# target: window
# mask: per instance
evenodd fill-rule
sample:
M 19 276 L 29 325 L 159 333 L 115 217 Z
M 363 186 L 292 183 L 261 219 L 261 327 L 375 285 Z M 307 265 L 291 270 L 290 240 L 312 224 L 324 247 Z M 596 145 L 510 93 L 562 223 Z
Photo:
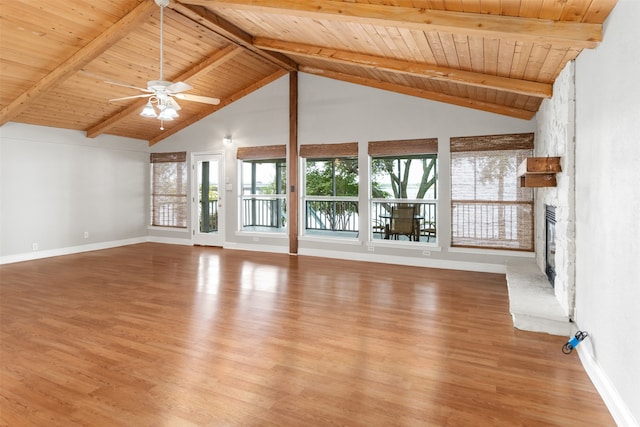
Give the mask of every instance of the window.
M 237 158 L 242 161 L 241 166 L 242 187 L 241 196 L 241 229 L 247 231 L 281 232 L 286 230 L 286 225 L 286 148 L 283 144 L 278 146 L 244 147 L 238 149 Z
M 437 138 L 396 141 L 378 141 L 369 143 L 368 149 L 371 160 L 371 234 L 374 239 L 387 239 L 394 238 L 399 240 L 428 242 L 436 240 L 437 220 Z M 412 206 L 414 218 L 410 233 L 394 233 L 392 213 Z
M 151 199 L 151 225 L 156 226 L 187 228 L 187 190 L 188 186 L 187 175 L 186 152 L 175 152 L 173 153 L 152 153 L 150 157 L 152 178 Z
M 519 134 L 476 137 L 451 138 L 451 171 L 452 227 L 452 246 L 459 246 L 534 251 L 533 227 L 533 213 L 534 209 L 532 188 L 520 188 L 517 176 L 518 165 L 527 157 L 532 156 L 533 144 L 533 134 Z
M 357 143 L 345 143 L 347 144 L 305 145 L 300 147 L 300 156 L 306 159 L 305 164 L 305 193 L 304 197 L 305 215 L 305 235 L 321 235 L 337 237 L 358 237 L 358 187 L 359 183 L 358 172 Z

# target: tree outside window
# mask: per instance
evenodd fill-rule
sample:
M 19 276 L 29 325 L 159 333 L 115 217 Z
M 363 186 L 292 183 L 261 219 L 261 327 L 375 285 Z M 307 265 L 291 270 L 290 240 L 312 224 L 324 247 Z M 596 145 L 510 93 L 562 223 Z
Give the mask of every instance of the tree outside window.
M 415 207 L 415 240 L 428 241 L 436 236 L 437 190 L 437 153 L 424 154 L 372 156 L 371 162 L 372 236 L 376 238 L 389 238 L 387 233 L 392 209 L 401 205 L 410 205 Z
M 359 183 L 357 158 L 340 157 L 328 159 L 307 159 L 305 170 L 305 188 L 306 230 L 325 230 L 335 232 L 357 232 L 358 226 L 358 204 L 357 200 Z

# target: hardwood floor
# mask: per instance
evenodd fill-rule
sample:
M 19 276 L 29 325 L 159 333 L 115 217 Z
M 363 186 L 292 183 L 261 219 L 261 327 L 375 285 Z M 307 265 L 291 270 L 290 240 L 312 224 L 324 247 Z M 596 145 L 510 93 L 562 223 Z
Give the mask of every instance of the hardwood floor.
M 560 352 L 566 338 L 514 330 L 510 319 L 505 278 L 501 275 L 408 267 L 307 257 L 148 243 L 94 252 L 0 266 L 1 371 L 0 420 L 3 426 L 326 426 L 606 426 L 615 424 L 576 356 Z

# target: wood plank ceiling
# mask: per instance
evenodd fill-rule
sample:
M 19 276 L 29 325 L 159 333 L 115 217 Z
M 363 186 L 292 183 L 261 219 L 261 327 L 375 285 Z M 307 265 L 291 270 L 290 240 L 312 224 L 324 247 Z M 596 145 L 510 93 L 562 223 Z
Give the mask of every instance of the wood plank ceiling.
M 160 129 L 160 121 L 138 115 L 147 99 L 109 100 L 141 93 L 135 89 L 109 83 L 114 82 L 146 88 L 147 81 L 159 79 L 160 10 L 153 0 L 51 1 L 41 0 L 1 1 L 0 6 L 0 126 L 11 121 L 84 131 L 90 137 L 106 134 L 142 139 L 154 144 L 293 70 L 528 120 L 535 115 L 543 99 L 552 95 L 552 85 L 563 67 L 584 49 L 595 48 L 602 39 L 602 24 L 615 5 L 616 0 L 353 0 L 349 1 L 239 0 L 172 0 L 164 12 L 164 78 L 173 82 L 185 81 L 194 87 L 188 93 L 220 98 L 219 106 L 180 100 L 180 116 Z

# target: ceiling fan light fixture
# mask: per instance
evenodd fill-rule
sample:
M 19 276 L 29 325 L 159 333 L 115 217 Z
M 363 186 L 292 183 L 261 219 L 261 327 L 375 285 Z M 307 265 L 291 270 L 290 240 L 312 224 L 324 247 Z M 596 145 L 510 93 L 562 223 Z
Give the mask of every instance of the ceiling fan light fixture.
M 151 102 L 151 100 L 149 100 L 143 109 L 140 113 L 141 116 L 145 117 L 154 118 L 158 117 L 158 116 L 155 111 Z
M 177 112 L 173 107 L 169 106 L 164 108 L 163 108 L 159 115 L 157 117 L 158 119 L 166 121 L 170 121 L 179 116 Z
M 163 28 L 164 24 L 164 10 L 169 4 L 171 0 L 154 0 L 156 4 L 160 9 L 160 37 L 159 80 L 151 80 L 147 82 L 147 88 L 142 88 L 130 85 L 113 82 L 108 83 L 133 88 L 150 94 L 144 94 L 112 99 L 111 101 L 115 101 L 136 98 L 149 97 L 147 103 L 139 114 L 146 118 L 156 118 L 161 121 L 161 125 L 160 129 L 164 130 L 164 121 L 171 121 L 179 117 L 178 110 L 182 110 L 180 106 L 175 100 L 174 97 L 191 101 L 215 105 L 220 103 L 220 99 L 203 96 L 182 94 L 180 93 L 194 88 L 186 82 L 174 82 L 164 80 L 163 63 L 164 50 L 163 46 L 164 32 Z

